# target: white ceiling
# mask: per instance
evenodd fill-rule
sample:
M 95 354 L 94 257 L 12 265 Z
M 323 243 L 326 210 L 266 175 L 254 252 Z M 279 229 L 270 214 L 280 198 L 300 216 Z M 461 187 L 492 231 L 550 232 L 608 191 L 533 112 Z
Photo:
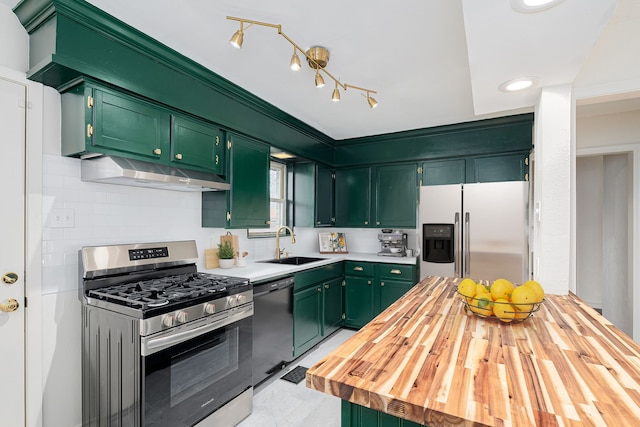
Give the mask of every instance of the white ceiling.
M 422 128 L 532 111 L 542 86 L 582 83 L 581 90 L 585 97 L 606 95 L 608 91 L 629 91 L 638 96 L 640 76 L 636 59 L 630 70 L 621 63 L 612 71 L 601 64 L 614 54 L 612 61 L 639 54 L 640 0 L 566 0 L 543 12 L 523 13 L 513 10 L 510 0 L 407 0 L 400 2 L 377 0 L 327 0 L 314 4 L 297 0 L 184 0 L 90 0 L 89 2 L 131 25 L 336 140 Z M 333 86 L 328 78 L 326 87 L 319 89 L 314 88 L 314 72 L 307 66 L 295 73 L 288 69 L 293 47 L 272 28 L 254 26 L 245 30 L 243 49 L 233 49 L 227 41 L 240 25 L 226 19 L 227 15 L 282 25 L 282 31 L 304 49 L 317 45 L 328 47 L 331 57 L 327 69 L 342 82 L 375 90 L 378 107 L 371 110 L 360 92 L 348 89 L 338 104 L 330 101 Z M 538 86 L 520 93 L 504 93 L 497 88 L 504 81 L 523 76 L 536 76 L 539 82 Z M 626 82 L 611 89 L 611 79 Z M 17 0 L 0 0 L 12 8 Z M 623 53 L 612 54 L 611 43 Z

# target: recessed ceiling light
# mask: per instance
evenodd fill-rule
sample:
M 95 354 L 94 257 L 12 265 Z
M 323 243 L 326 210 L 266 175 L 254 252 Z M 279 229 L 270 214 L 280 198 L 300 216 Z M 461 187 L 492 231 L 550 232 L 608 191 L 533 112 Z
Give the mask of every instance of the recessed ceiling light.
M 511 0 L 511 5 L 513 9 L 519 12 L 525 13 L 529 13 L 542 11 L 553 7 L 559 4 L 565 0 Z
M 506 92 L 512 92 L 519 91 L 531 88 L 537 84 L 538 80 L 536 77 L 521 77 L 502 83 L 499 87 L 500 90 Z

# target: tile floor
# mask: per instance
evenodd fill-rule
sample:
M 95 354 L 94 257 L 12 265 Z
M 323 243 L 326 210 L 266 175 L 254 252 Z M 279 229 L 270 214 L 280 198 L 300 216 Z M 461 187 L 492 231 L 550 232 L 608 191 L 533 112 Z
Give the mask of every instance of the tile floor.
M 353 335 L 356 331 L 345 329 L 341 329 L 313 349 L 293 362 L 289 366 L 260 385 L 254 390 L 253 413 L 236 427 L 340 427 L 340 399 L 311 389 L 306 388 L 304 380 L 297 384 L 279 379 L 297 366 L 311 367 Z

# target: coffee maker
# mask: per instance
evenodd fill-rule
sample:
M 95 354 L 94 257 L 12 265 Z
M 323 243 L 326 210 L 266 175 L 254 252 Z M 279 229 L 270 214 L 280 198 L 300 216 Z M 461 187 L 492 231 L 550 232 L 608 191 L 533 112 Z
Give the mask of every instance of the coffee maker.
M 402 257 L 406 256 L 407 244 L 407 234 L 400 230 L 382 229 L 382 232 L 378 234 L 378 238 L 381 243 L 381 250 L 376 254 L 380 256 L 385 256 Z

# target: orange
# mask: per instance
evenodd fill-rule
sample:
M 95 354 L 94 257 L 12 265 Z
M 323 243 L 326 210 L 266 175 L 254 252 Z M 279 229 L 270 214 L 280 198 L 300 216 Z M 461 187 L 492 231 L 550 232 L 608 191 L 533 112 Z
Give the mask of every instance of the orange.
M 535 302 L 542 302 L 544 299 L 545 292 L 541 285 L 536 281 L 534 280 L 529 280 L 522 285 L 526 286 L 534 290 L 535 294 L 536 294 L 536 298 Z
M 465 278 L 459 283 L 458 288 L 458 293 L 464 296 L 469 297 L 474 297 L 476 293 L 476 283 L 473 279 Z
M 509 300 L 511 296 L 514 286 L 511 282 L 505 279 L 496 279 L 492 284 L 490 288 L 491 295 L 494 301 L 498 299 L 505 299 Z
M 512 293 L 511 301 L 513 305 L 517 312 L 515 318 L 518 319 L 523 319 L 527 317 L 531 311 L 534 303 L 538 302 L 536 294 L 533 288 L 529 286 L 522 285 L 515 288 Z
M 510 322 L 514 319 L 515 315 L 515 311 L 511 305 L 510 305 L 508 299 L 500 298 L 494 301 L 493 307 L 493 311 L 494 315 L 504 322 Z
M 486 286 L 480 283 L 479 282 L 476 286 L 476 294 L 484 293 L 489 292 L 489 288 Z

